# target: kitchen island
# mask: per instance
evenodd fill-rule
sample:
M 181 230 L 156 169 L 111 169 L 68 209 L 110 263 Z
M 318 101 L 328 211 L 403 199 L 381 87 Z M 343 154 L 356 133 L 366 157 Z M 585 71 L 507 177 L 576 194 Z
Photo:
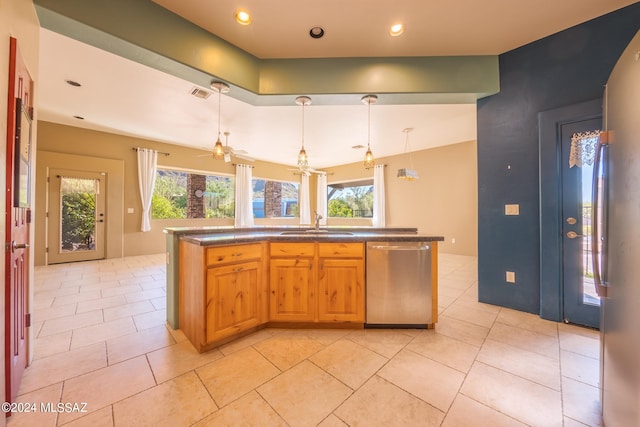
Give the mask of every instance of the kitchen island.
M 298 227 L 257 227 L 242 229 L 227 227 L 210 227 L 206 228 L 167 228 L 167 320 L 173 328 L 181 328 L 199 351 L 203 351 L 264 326 L 338 327 L 363 327 L 365 316 L 365 267 L 366 263 L 365 246 L 367 242 L 430 242 L 433 248 L 431 257 L 434 316 L 437 316 L 437 241 L 443 241 L 444 237 L 420 235 L 413 228 L 323 228 L 318 230 Z

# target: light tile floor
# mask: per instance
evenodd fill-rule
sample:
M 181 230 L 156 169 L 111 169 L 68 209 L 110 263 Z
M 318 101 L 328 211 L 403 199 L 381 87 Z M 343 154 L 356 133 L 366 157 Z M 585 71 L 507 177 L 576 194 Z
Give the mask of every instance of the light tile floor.
M 13 414 L 8 426 L 229 426 L 485 426 L 601 426 L 598 379 L 599 334 L 588 329 L 542 320 L 537 316 L 477 302 L 477 258 L 442 254 L 439 263 L 439 320 L 435 330 L 318 330 L 265 329 L 203 354 L 198 354 L 182 333 L 166 326 L 164 255 L 136 257 L 35 268 L 34 332 L 35 338 L 34 362 L 26 369 L 18 401 L 37 404 L 38 412 Z M 86 403 L 86 412 L 41 412 L 41 402 Z

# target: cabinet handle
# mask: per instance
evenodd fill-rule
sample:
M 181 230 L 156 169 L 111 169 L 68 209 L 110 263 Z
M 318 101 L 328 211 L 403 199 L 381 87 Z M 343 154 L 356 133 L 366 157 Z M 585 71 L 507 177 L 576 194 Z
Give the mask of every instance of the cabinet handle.
M 233 254 L 232 255 L 232 256 L 237 257 L 241 256 L 244 254 L 242 253 L 235 253 Z
M 243 270 L 243 267 L 237 267 L 239 268 L 234 268 L 233 271 L 235 272 L 239 272 Z

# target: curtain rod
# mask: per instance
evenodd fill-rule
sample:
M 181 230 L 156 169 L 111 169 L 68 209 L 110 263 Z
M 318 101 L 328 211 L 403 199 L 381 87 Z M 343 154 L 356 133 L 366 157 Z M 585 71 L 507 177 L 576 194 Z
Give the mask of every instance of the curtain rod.
M 320 172 L 309 172 L 309 176 L 311 174 L 321 175 L 323 174 L 329 176 L 334 175 L 334 173 Z M 294 175 L 303 175 L 303 173 L 301 172 L 293 172 Z
M 158 151 L 158 154 L 165 155 L 165 156 L 169 156 L 171 154 L 167 152 L 162 152 Z M 137 152 L 138 150 L 139 152 L 140 147 L 133 147 L 132 150 Z
M 253 168 L 255 167 L 251 165 L 241 164 L 232 163 L 232 166 L 244 166 L 252 168 Z
M 372 169 L 376 166 L 383 165 L 381 166 L 387 167 L 387 164 L 377 164 L 371 167 L 365 167 L 366 170 Z

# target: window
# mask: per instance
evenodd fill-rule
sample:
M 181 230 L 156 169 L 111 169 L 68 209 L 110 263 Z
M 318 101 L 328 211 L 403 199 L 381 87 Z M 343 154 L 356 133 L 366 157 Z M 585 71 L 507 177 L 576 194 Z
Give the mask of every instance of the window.
M 272 181 L 262 179 L 253 179 L 253 208 L 254 218 L 299 217 L 298 193 L 299 183 Z
M 152 218 L 157 219 L 184 218 L 234 218 L 234 178 L 220 175 L 209 175 L 172 170 L 158 169 L 152 202 Z
M 371 218 L 373 215 L 373 178 L 359 181 L 353 182 L 332 183 L 327 185 L 328 193 L 327 199 L 328 201 L 328 217 L 354 217 Z

